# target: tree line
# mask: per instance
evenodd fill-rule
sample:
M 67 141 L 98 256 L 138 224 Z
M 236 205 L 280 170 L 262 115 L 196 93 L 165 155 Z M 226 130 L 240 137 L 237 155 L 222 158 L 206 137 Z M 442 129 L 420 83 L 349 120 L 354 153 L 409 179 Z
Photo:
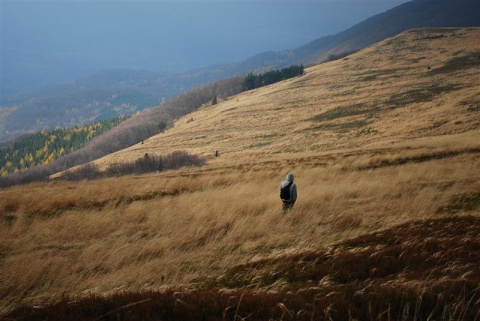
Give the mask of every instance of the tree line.
M 288 67 L 277 70 L 268 71 L 263 73 L 257 74 L 250 72 L 245 78 L 243 84 L 243 90 L 249 90 L 257 88 L 278 82 L 304 74 L 304 65 L 296 65 Z
M 76 181 L 84 180 L 85 179 L 90 180 L 108 177 L 116 177 L 133 174 L 137 175 L 174 169 L 176 169 L 187 166 L 199 167 L 205 165 L 205 159 L 198 156 L 189 154 L 184 151 L 175 151 L 171 153 L 163 156 L 152 155 L 152 156 L 147 153 L 143 156 L 132 162 L 112 163 L 114 164 L 109 165 L 105 171 L 100 171 L 98 167 L 91 163 L 85 164 L 74 170 L 69 170 L 64 174 L 63 178 L 67 180 Z
M 92 124 L 66 129 L 43 130 L 37 133 L 23 135 L 11 142 L 0 145 L 0 176 L 4 176 L 36 165 L 47 164 L 60 157 L 68 154 L 83 147 L 89 141 L 95 137 L 100 135 L 116 126 L 129 117 L 124 115 L 108 120 L 98 121 Z

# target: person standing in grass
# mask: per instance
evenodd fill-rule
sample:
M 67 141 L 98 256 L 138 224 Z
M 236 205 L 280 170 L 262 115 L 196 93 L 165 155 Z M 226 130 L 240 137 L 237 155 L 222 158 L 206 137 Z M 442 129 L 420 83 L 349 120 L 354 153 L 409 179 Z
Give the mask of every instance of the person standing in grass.
M 285 181 L 283 181 L 280 185 L 280 197 L 282 201 L 283 205 L 283 210 L 285 211 L 291 209 L 294 205 L 296 201 L 297 197 L 297 190 L 296 185 L 294 182 L 294 176 L 292 173 L 288 173 L 288 174 Z

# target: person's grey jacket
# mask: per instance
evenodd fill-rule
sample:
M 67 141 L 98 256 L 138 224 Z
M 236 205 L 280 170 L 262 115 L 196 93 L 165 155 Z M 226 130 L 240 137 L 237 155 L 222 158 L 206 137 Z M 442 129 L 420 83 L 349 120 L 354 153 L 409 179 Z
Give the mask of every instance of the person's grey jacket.
M 286 186 L 291 182 L 292 182 L 292 185 L 290 187 L 290 198 L 287 200 L 282 200 L 282 201 L 290 203 L 295 203 L 297 198 L 297 190 L 296 185 L 294 182 L 293 184 L 294 178 L 293 174 L 289 173 L 288 174 L 285 181 L 283 181 L 280 185 L 280 192 L 282 188 Z

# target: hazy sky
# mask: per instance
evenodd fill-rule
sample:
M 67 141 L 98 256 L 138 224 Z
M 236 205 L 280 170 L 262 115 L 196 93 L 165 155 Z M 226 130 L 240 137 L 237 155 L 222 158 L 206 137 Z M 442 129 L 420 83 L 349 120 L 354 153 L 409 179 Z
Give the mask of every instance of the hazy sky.
M 114 68 L 134 68 L 165 72 L 180 72 L 219 63 L 238 62 L 258 53 L 271 50 L 275 51 L 296 48 L 322 36 L 336 34 L 371 16 L 385 11 L 407 1 L 403 0 L 320 0 L 314 1 L 292 0 L 195 0 L 155 1 L 111 0 L 44 1 L 0 0 L 0 67 L 2 86 L 36 85 L 76 79 L 101 69 Z

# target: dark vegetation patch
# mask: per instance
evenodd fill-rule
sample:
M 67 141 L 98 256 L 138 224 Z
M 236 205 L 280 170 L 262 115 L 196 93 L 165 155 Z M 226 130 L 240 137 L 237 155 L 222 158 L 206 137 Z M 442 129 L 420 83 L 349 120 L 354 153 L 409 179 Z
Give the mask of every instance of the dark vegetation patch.
M 344 133 L 357 129 L 364 127 L 370 124 L 372 122 L 365 120 L 360 120 L 358 121 L 349 122 L 341 123 L 327 123 L 314 126 L 303 130 L 304 131 L 331 131 L 339 133 Z
M 337 107 L 315 116 L 309 120 L 317 122 L 322 121 L 328 121 L 351 116 L 365 115 L 372 116 L 380 110 L 380 108 L 376 106 L 367 105 L 362 103 L 356 103 L 351 105 L 345 106 L 341 106 Z
M 1 216 L 1 221 L 2 219 L 3 223 L 9 227 L 11 227 L 16 220 L 18 219 L 16 215 L 12 214 L 6 214 Z
M 460 102 L 461 105 L 466 107 L 468 112 L 480 112 L 480 100 L 463 100 L 465 101 Z
M 17 211 L 20 206 L 20 205 L 18 202 L 14 201 L 10 201 L 6 203 L 5 203 L 2 209 L 0 209 L 1 210 L 0 213 L 12 213 Z
M 11 253 L 11 249 L 6 246 L 2 244 L 0 244 L 0 264 L 2 264 L 2 262 L 7 255 L 8 255 L 10 251 Z M 1 311 L 0 313 L 0 320 L 1 318 Z
M 456 195 L 452 197 L 447 205 L 438 208 L 436 212 L 438 214 L 455 214 L 461 212 L 470 212 L 476 210 L 480 207 L 480 192 L 473 193 L 465 193 Z
M 380 78 L 399 78 L 398 72 L 408 70 L 406 69 L 397 68 L 393 69 L 386 69 L 374 70 L 370 70 L 364 74 L 363 73 L 364 78 L 358 79 L 361 81 L 371 81 L 376 80 Z
M 221 277 L 206 281 L 200 281 L 195 289 L 171 288 L 161 291 L 124 291 L 108 296 L 92 294 L 86 296 L 72 297 L 64 296 L 59 301 L 41 306 L 23 305 L 3 315 L 4 319 L 25 320 L 236 320 L 377 320 L 381 321 L 420 320 L 476 320 L 480 306 L 480 271 L 477 266 L 480 259 L 480 218 L 472 216 L 452 217 L 409 222 L 390 229 L 369 234 L 336 244 L 328 248 L 265 259 L 231 268 Z
M 304 65 L 295 65 L 277 70 L 273 70 L 262 73 L 257 74 L 250 72 L 245 78 L 243 82 L 243 90 L 250 90 L 258 88 L 265 86 L 288 79 L 304 74 Z
M 409 63 L 415 64 L 419 63 L 421 61 L 426 59 L 426 57 L 424 56 L 420 57 L 416 57 L 409 60 L 411 62 Z
M 146 152 L 143 157 L 139 158 L 133 162 L 115 163 L 110 165 L 105 172 L 101 172 L 94 164 L 86 164 L 79 167 L 79 169 L 67 171 L 63 178 L 67 180 L 75 181 L 95 179 L 107 177 L 115 177 L 134 174 L 137 175 L 160 171 L 177 169 L 182 167 L 191 166 L 199 167 L 205 165 L 205 160 L 198 156 L 189 154 L 184 151 L 176 151 L 164 156 L 151 156 Z
M 268 146 L 272 144 L 272 142 L 264 142 L 260 143 L 252 144 L 246 147 L 249 149 L 255 149 L 262 148 Z
M 309 121 L 318 122 L 322 123 L 303 130 L 305 131 L 320 131 L 324 130 L 342 133 L 361 128 L 368 125 L 372 122 L 366 119 L 337 123 L 328 123 L 326 122 L 348 117 L 365 115 L 369 118 L 371 117 L 381 109 L 375 106 L 372 106 L 360 103 L 356 103 L 348 106 L 340 106 L 317 115 L 309 119 Z
M 462 87 L 458 85 L 450 84 L 444 85 L 440 85 L 434 84 L 421 88 L 411 89 L 407 91 L 394 94 L 384 103 L 389 109 L 393 109 L 405 106 L 406 105 L 414 103 L 419 103 L 432 101 L 435 97 L 441 94 L 447 93 L 461 89 Z
M 438 120 L 440 121 L 436 121 L 428 127 L 425 129 L 430 130 L 435 129 L 441 127 L 446 124 L 449 123 L 449 120 Z
M 460 71 L 471 68 L 478 67 L 480 66 L 480 51 L 471 52 L 466 54 L 467 55 L 459 56 L 455 57 L 446 62 L 443 66 L 429 71 L 429 75 L 435 75 Z

